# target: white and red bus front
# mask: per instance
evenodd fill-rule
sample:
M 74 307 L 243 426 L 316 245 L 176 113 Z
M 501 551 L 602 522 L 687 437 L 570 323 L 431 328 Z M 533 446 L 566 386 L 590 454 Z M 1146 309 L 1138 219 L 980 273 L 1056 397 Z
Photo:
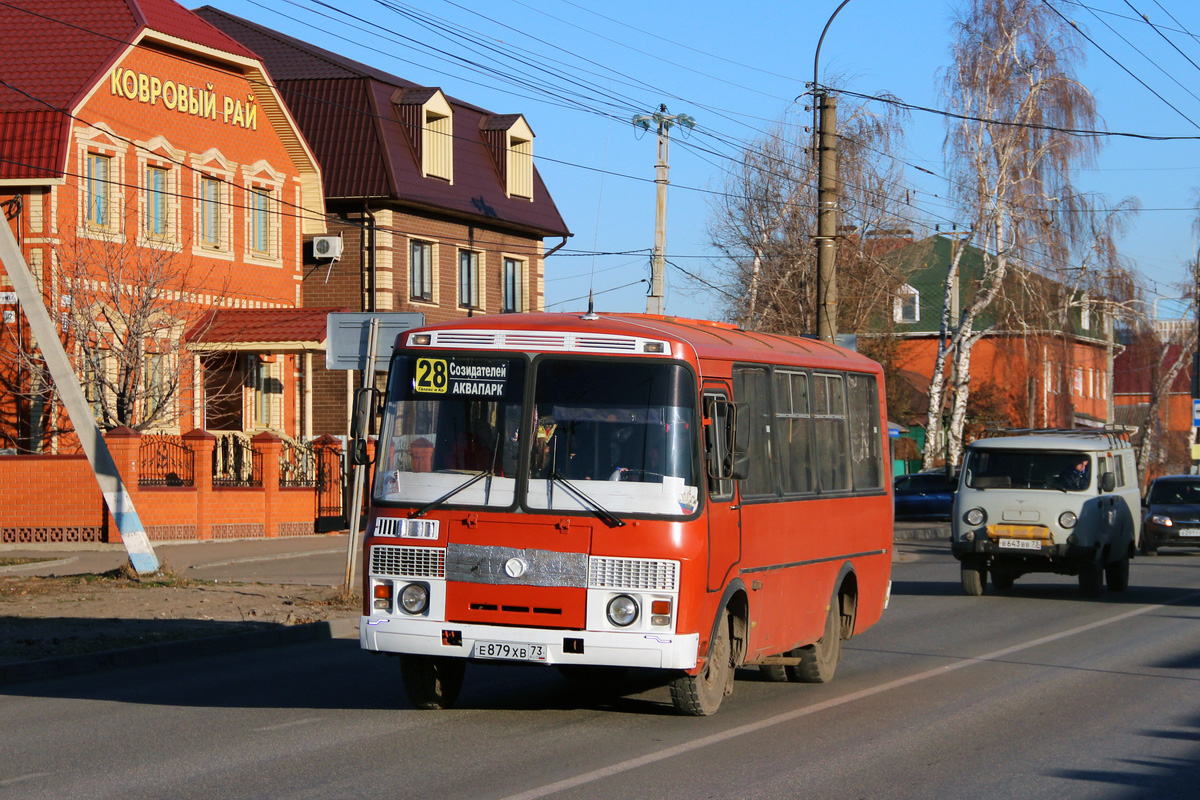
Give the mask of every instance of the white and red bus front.
M 375 465 L 364 559 L 364 607 L 359 640 L 367 651 L 545 663 L 686 669 L 697 666 L 699 613 L 681 611 L 680 587 L 693 569 L 703 578 L 706 535 L 701 517 L 703 489 L 697 379 L 693 366 L 672 354 L 672 342 L 618 334 L 592 339 L 570 331 L 535 334 L 547 352 L 519 352 L 523 334 L 517 331 L 454 331 L 411 332 L 393 357 Z

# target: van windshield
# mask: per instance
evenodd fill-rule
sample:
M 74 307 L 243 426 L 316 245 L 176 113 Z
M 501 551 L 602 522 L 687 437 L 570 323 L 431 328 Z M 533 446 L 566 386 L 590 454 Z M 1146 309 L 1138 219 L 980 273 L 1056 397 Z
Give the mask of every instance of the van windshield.
M 968 450 L 965 468 L 965 486 L 976 489 L 991 489 L 1010 488 L 1063 491 L 1080 491 L 1090 487 L 1092 476 L 1091 460 L 1087 454 L 1067 451 L 999 449 L 981 449 Z

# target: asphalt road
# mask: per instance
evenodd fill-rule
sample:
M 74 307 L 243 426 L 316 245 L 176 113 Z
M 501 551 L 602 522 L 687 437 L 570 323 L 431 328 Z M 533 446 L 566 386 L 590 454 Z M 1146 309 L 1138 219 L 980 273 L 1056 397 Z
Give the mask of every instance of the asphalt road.
M 406 708 L 395 660 L 361 653 L 355 641 L 343 639 L 74 678 L 14 685 L 0 694 L 0 796 L 6 798 L 239 798 L 247 797 L 593 798 L 1105 798 L 1196 798 L 1200 763 L 1200 553 L 1175 551 L 1133 562 L 1130 591 L 1093 601 L 1080 599 L 1075 579 L 1027 575 L 1005 596 L 964 597 L 944 543 L 900 545 L 891 607 L 879 625 L 848 643 L 836 680 L 822 686 L 768 683 L 747 668 L 714 718 L 674 717 L 666 688 L 652 676 L 635 675 L 613 686 L 571 683 L 545 667 L 471 666 L 457 709 L 423 713 Z

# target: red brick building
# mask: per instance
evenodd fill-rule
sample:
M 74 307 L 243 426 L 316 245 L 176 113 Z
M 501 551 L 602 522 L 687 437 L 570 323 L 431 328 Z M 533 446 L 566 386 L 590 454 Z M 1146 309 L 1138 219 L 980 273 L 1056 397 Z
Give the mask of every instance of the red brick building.
M 352 310 L 422 312 L 428 321 L 544 308 L 544 238 L 571 236 L 533 162 L 535 135 L 522 114 L 499 115 L 450 96 L 438 88 L 420 86 L 207 6 L 196 13 L 261 56 L 322 167 L 330 234 L 340 237 L 341 258 L 336 261 L 306 249 L 307 263 L 303 286 L 305 305 L 346 307 Z M 351 373 L 325 371 L 317 364 L 314 381 L 314 415 L 317 433 L 346 434 Z
M 246 335 L 265 318 L 290 320 L 303 301 L 302 237 L 326 232 L 320 168 L 257 55 L 171 0 L 16 0 L 0 8 L 5 44 L 0 56 L 0 204 L 42 291 L 95 410 L 105 427 L 128 423 L 145 430 L 271 429 L 294 435 L 312 427 L 304 415 L 304 354 L 320 348 L 317 342 Z M 67 429 L 5 272 L 0 279 L 0 451 L 19 452 L 72 449 Z M 203 344 L 210 329 L 223 331 L 220 341 Z

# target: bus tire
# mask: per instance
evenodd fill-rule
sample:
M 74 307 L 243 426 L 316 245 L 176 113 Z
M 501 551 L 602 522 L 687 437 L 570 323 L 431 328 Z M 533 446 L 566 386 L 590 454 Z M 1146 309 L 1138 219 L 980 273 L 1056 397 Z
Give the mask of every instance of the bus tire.
M 1109 591 L 1120 592 L 1124 591 L 1128 588 L 1129 582 L 1129 574 L 1130 556 L 1127 554 L 1120 559 L 1109 563 L 1105 565 L 1105 582 Z
M 1096 598 L 1101 595 L 1104 583 L 1104 568 L 1092 561 L 1081 564 L 1078 577 L 1081 596 L 1088 598 Z
M 457 699 L 464 681 L 466 663 L 465 659 L 419 655 L 402 655 L 400 665 L 405 693 L 413 707 L 419 709 L 445 709 L 451 707 Z
M 690 716 L 707 716 L 716 713 L 725 695 L 732 694 L 734 671 L 730 632 L 730 621 L 728 612 L 722 612 L 721 618 L 709 647 L 705 666 L 695 675 L 684 674 L 670 681 L 670 688 L 673 705 L 679 713 Z
M 789 678 L 785 666 L 777 664 L 759 665 L 760 673 L 766 681 L 773 682 L 786 682 Z
M 799 648 L 792 652 L 800 658 L 800 664 L 788 668 L 789 675 L 793 681 L 809 683 L 825 683 L 833 679 L 841 655 L 842 631 L 840 609 L 840 598 L 835 598 L 828 610 L 823 638 L 814 644 Z
M 983 559 L 976 557 L 967 557 L 961 561 L 961 582 L 964 593 L 969 596 L 982 596 L 987 573 L 986 564 Z

